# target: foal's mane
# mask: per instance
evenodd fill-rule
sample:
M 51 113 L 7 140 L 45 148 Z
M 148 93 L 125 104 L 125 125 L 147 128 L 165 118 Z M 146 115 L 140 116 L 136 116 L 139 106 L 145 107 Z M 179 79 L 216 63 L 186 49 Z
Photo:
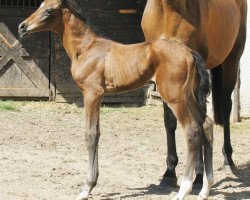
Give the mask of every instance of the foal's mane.
M 86 12 L 87 14 L 88 1 L 86 0 L 62 0 L 63 5 L 67 8 L 68 8 L 70 12 L 71 12 L 77 17 L 85 22 L 89 21 L 87 20 L 87 16 Z

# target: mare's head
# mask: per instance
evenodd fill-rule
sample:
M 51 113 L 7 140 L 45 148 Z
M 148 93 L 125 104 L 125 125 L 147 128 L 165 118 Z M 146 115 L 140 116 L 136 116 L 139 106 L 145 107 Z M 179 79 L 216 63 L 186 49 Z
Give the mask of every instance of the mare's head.
M 36 32 L 48 30 L 57 31 L 61 28 L 63 18 L 62 9 L 64 2 L 63 0 L 44 0 L 41 5 L 33 14 L 20 24 L 18 28 L 20 37 Z

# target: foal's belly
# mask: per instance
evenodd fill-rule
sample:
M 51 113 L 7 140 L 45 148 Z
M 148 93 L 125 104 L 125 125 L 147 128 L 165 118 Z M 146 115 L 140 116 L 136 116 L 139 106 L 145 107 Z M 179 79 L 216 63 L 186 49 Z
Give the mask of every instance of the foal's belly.
M 105 70 L 104 74 L 105 84 L 105 88 L 106 92 L 110 93 L 123 92 L 133 90 L 141 87 L 148 83 L 154 74 L 154 70 L 155 66 L 152 62 L 151 46 L 147 43 L 140 43 L 142 44 L 127 45 L 115 44 L 105 59 Z
M 133 69 L 128 69 L 122 70 L 122 68 L 120 68 L 116 70 L 112 70 L 112 72 L 108 70 L 107 69 L 108 75 L 106 72 L 105 79 L 105 92 L 107 93 L 111 93 L 124 92 L 134 90 L 144 86 L 146 84 L 150 81 L 153 76 L 154 72 L 154 71 L 148 68 L 142 73 L 140 73 L 137 66 L 134 66 Z

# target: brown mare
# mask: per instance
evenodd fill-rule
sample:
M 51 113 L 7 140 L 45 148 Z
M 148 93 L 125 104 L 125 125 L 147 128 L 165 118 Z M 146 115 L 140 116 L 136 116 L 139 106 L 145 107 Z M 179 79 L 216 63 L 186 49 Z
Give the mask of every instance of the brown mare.
M 175 38 L 183 42 L 192 49 L 200 53 L 206 62 L 208 69 L 211 69 L 212 79 L 212 89 L 215 123 L 222 125 L 224 128 L 224 139 L 223 152 L 225 160 L 223 164 L 233 166 L 234 164 L 232 157 L 232 148 L 230 138 L 230 115 L 232 106 L 231 95 L 235 86 L 239 64 L 239 60 L 244 49 L 246 34 L 246 26 L 247 4 L 247 0 L 147 0 L 147 2 L 142 21 L 142 27 L 147 41 L 153 41 L 159 39 Z M 164 103 L 164 113 L 165 125 L 167 133 L 168 152 L 167 161 L 167 170 L 163 177 L 162 184 L 171 184 L 176 183 L 176 176 L 175 169 L 178 163 L 178 159 L 177 155 L 175 142 L 176 118 L 172 111 L 170 106 Z M 196 172 L 196 178 L 195 183 L 202 183 L 203 165 L 201 149 L 197 155 Z
M 85 140 L 89 157 L 89 161 L 87 177 L 83 190 L 77 198 L 79 200 L 88 199 L 91 191 L 96 185 L 99 173 L 98 168 L 98 143 L 100 135 L 99 119 L 101 102 L 105 93 L 115 93 L 133 90 L 143 86 L 149 82 L 154 75 L 160 94 L 166 103 L 170 106 L 178 120 L 183 127 L 188 148 L 186 166 L 183 179 L 180 190 L 175 199 L 184 199 L 187 194 L 191 191 L 193 179 L 193 174 L 195 166 L 195 157 L 198 145 L 202 142 L 204 149 L 204 156 L 206 173 L 204 173 L 204 184 L 198 198 L 202 200 L 207 199 L 213 182 L 212 156 L 213 130 L 213 123 L 206 115 L 202 108 L 206 101 L 206 97 L 209 91 L 209 85 L 208 74 L 205 68 L 205 64 L 200 56 L 192 51 L 181 43 L 174 40 L 162 40 L 130 45 L 125 45 L 101 38 L 96 35 L 87 24 L 85 20 L 79 18 L 79 14 L 77 9 L 73 9 L 71 2 L 59 0 L 45 0 L 37 11 L 36 11 L 19 26 L 20 37 L 35 32 L 47 30 L 52 30 L 58 33 L 61 37 L 65 48 L 72 62 L 71 71 L 74 80 L 81 90 L 84 97 L 84 105 L 86 113 L 86 129 Z

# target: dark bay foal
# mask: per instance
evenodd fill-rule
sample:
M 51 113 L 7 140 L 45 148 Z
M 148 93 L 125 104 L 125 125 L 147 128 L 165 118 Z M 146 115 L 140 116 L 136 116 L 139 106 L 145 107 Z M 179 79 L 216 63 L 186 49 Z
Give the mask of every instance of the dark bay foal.
M 143 86 L 149 82 L 153 76 L 157 83 L 158 90 L 162 98 L 172 109 L 183 128 L 188 148 L 186 166 L 180 190 L 175 199 L 182 200 L 192 190 L 193 175 L 195 164 L 195 158 L 198 145 L 202 143 L 204 147 L 204 157 L 205 163 L 204 184 L 198 198 L 202 200 L 207 199 L 213 182 L 212 155 L 213 131 L 213 123 L 202 110 L 202 106 L 206 102 L 206 98 L 209 91 L 208 73 L 206 72 L 204 63 L 200 56 L 192 51 L 181 43 L 174 40 L 159 40 L 155 42 L 151 42 L 129 45 L 125 45 L 98 37 L 86 23 L 84 19 L 78 18 L 77 12 L 70 7 L 67 1 L 57 0 L 45 0 L 37 11 L 19 25 L 19 31 L 21 36 L 35 32 L 47 30 L 52 30 L 58 33 L 61 37 L 65 48 L 72 61 L 71 71 L 74 80 L 82 92 L 84 99 L 84 105 L 86 113 L 86 132 L 85 139 L 89 157 L 88 171 L 86 181 L 83 190 L 77 198 L 77 200 L 88 199 L 91 191 L 95 186 L 97 182 L 99 172 L 98 167 L 98 143 L 100 135 L 99 119 L 100 115 L 100 107 L 102 99 L 105 93 L 115 93 L 133 90 Z

